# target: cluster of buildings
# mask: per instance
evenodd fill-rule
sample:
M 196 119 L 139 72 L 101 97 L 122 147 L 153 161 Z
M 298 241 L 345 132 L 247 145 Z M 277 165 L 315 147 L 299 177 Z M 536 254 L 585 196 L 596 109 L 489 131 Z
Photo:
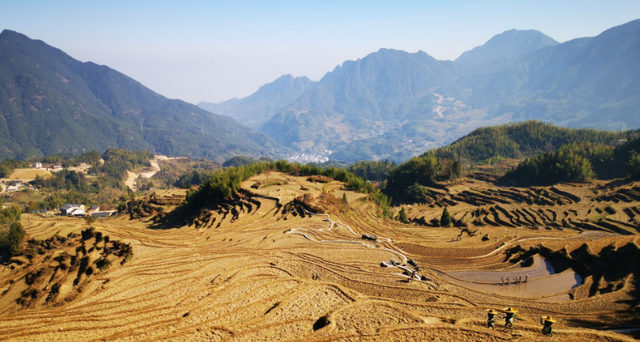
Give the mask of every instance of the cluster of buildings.
M 286 159 L 290 162 L 295 162 L 303 164 L 310 163 L 323 163 L 329 161 L 329 156 L 334 152 L 330 150 L 325 150 L 319 154 L 305 153 L 301 153 L 290 156 Z
M 63 166 L 61 165 L 54 165 L 50 167 L 47 167 L 43 166 L 42 162 L 36 162 L 32 165 L 33 169 L 44 169 L 48 171 L 59 171 L 63 169 Z
M 16 181 L 15 181 L 7 184 L 6 188 L 6 192 L 15 192 L 20 190 L 25 185 L 20 182 Z
M 5 184 L 3 183 L 2 187 L 4 187 L 4 192 L 9 193 L 13 192 L 17 192 L 28 186 L 29 190 L 33 191 L 35 189 L 31 184 L 19 181 L 11 181 Z M 0 189 L 0 193 L 3 193 L 2 189 Z
M 36 162 L 34 163 L 33 163 L 32 167 L 37 170 L 45 170 L 53 172 L 62 170 L 63 169 L 62 165 L 53 165 L 50 167 L 44 167 L 46 166 L 42 165 L 42 162 Z
M 60 208 L 60 214 L 63 216 L 70 216 L 81 217 L 90 216 L 96 218 L 105 218 L 116 214 L 117 212 L 116 210 L 100 211 L 100 207 L 96 205 L 93 206 L 88 209 L 82 204 L 66 204 Z
M 95 205 L 87 209 L 84 204 L 68 203 L 63 206 L 58 208 L 61 216 L 85 217 L 90 216 L 96 218 L 104 218 L 112 216 L 116 214 L 118 210 L 103 210 L 101 211 L 99 206 Z M 7 194 L 13 192 L 17 192 L 27 187 L 31 190 L 35 190 L 34 186 L 30 184 L 30 182 L 22 180 L 3 180 L 0 186 L 0 193 Z M 30 166 L 34 169 L 46 170 L 52 172 L 63 170 L 63 166 L 59 165 L 54 165 L 44 166 L 42 162 L 35 162 Z M 78 172 L 86 172 L 90 166 L 86 165 L 82 165 L 84 169 L 78 168 Z M 54 215 L 56 211 L 44 210 L 44 213 L 50 215 Z M 39 210 L 35 210 L 34 213 L 43 212 Z

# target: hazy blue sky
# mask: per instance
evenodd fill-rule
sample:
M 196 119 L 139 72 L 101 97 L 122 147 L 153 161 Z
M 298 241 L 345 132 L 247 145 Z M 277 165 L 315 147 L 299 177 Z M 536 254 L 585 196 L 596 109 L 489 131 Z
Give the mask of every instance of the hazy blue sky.
M 606 29 L 640 17 L 640 0 L 590 0 L 482 1 L 478 0 L 416 1 L 276 1 L 103 1 L 56 1 L 0 0 L 0 29 L 11 29 L 60 48 L 76 59 L 104 64 L 131 76 L 160 94 L 196 103 L 202 100 L 215 102 L 252 93 L 261 85 L 287 73 L 317 80 L 347 59 L 358 59 L 382 47 L 399 49 L 411 52 L 422 50 L 439 59 L 455 59 L 463 52 L 484 43 L 494 35 L 509 29 L 537 29 L 562 42 L 578 37 L 593 36 Z

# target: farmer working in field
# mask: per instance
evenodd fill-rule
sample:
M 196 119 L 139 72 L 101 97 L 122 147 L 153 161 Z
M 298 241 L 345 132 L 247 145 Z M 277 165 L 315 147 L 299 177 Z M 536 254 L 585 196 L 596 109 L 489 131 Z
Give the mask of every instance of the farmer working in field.
M 505 329 L 510 328 L 512 333 L 513 331 L 513 323 L 516 317 L 515 313 L 519 312 L 510 307 L 502 311 L 505 313 Z
M 553 336 L 553 332 L 552 327 L 553 323 L 558 322 L 555 320 L 550 316 L 543 316 L 541 319 L 541 324 L 543 324 L 544 325 L 542 331 L 543 334 L 548 336 L 551 337 Z
M 488 317 L 487 318 L 487 327 L 491 329 L 495 330 L 495 326 L 496 320 L 495 316 L 498 312 L 492 309 L 488 309 L 490 310 L 487 310 Z

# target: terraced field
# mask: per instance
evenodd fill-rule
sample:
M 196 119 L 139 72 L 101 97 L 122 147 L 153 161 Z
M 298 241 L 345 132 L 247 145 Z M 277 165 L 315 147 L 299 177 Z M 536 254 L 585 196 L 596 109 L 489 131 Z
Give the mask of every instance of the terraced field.
M 604 270 L 585 270 L 580 267 L 582 260 L 627 257 L 637 251 L 639 242 L 635 225 L 640 205 L 625 189 L 635 191 L 632 185 L 607 190 L 603 184 L 573 185 L 534 189 L 499 189 L 482 182 L 467 183 L 450 190 L 434 189 L 431 203 L 407 208 L 413 223 L 407 225 L 379 217 L 377 207 L 363 195 L 345 190 L 342 184 L 273 173 L 257 176 L 243 183 L 244 190 L 239 198 L 202 212 L 183 226 L 171 225 L 170 214 L 185 193 L 179 191 L 161 192 L 132 203 L 125 214 L 93 223 L 97 231 L 131 247 L 134 255 L 124 263 L 109 267 L 89 276 L 75 296 L 65 302 L 18 302 L 6 293 L 0 293 L 0 340 L 28 341 L 75 340 L 142 341 L 173 340 L 186 341 L 265 341 L 288 340 L 313 341 L 424 341 L 541 341 L 539 317 L 550 314 L 557 318 L 555 339 L 565 341 L 629 341 L 633 338 L 605 330 L 639 325 L 633 271 L 616 279 Z M 23 225 L 34 240 L 79 232 L 88 226 L 82 219 L 23 215 Z M 485 309 L 512 306 L 520 310 L 515 332 L 485 329 Z M 440 216 L 443 206 L 448 206 L 454 218 L 465 224 L 458 228 L 440 228 L 423 225 Z M 7 283 L 21 281 L 26 266 L 13 262 L 1 272 Z M 498 285 L 493 278 L 529 274 L 528 282 Z M 58 279 L 50 278 L 53 283 L 37 282 L 44 296 Z M 553 288 L 542 294 L 516 288 Z M 630 203 L 616 197 L 618 193 L 630 199 Z M 96 243 L 88 238 L 85 249 Z M 578 283 L 572 274 L 582 274 Z M 561 251 L 573 257 L 563 259 Z M 590 187 L 599 187 L 597 195 Z
M 590 230 L 608 232 L 623 235 L 639 234 L 640 216 L 640 187 L 633 185 L 609 188 L 603 183 L 585 184 L 570 184 L 547 187 L 517 188 L 499 188 L 483 182 L 475 181 L 461 186 L 456 186 L 454 190 L 431 189 L 426 205 L 417 206 L 413 213 L 413 221 L 417 224 L 428 225 L 441 211 L 431 209 L 447 207 L 455 212 L 454 219 L 473 227 L 491 226 L 496 227 L 526 227 L 532 229 L 562 230 L 568 229 L 580 232 Z

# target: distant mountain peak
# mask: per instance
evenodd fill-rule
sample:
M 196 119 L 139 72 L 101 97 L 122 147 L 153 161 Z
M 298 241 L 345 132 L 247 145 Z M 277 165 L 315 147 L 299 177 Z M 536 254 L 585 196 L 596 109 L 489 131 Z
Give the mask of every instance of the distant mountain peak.
M 290 80 L 294 79 L 294 76 L 291 74 L 283 74 L 283 75 L 276 79 L 274 82 L 276 82 L 280 80 Z
M 265 85 L 274 84 L 275 84 L 283 82 L 290 82 L 295 81 L 306 82 L 304 83 L 310 82 L 310 79 L 305 76 L 296 77 L 291 74 L 284 74 L 272 82 Z
M 29 38 L 23 34 L 20 33 L 12 30 L 6 29 L 5 29 L 0 32 L 0 36 L 8 35 L 12 35 L 21 36 L 27 38 Z
M 13 43 L 25 44 L 41 44 L 46 45 L 43 41 L 36 39 L 32 39 L 22 33 L 7 29 L 4 29 L 0 34 L 0 39 L 2 39 L 6 42 L 9 41 Z M 55 48 L 47 45 L 48 48 L 54 49 L 58 50 Z
M 271 118 L 277 112 L 301 96 L 301 95 L 315 83 L 305 76 L 300 77 L 296 77 L 290 74 L 284 74 L 272 82 L 262 85 L 256 92 L 251 95 L 241 99 L 236 98 L 219 103 L 200 102 L 197 106 L 210 112 L 232 117 L 246 126 L 252 128 L 258 128 L 265 122 Z
M 523 30 L 511 29 L 494 36 L 484 44 L 462 54 L 455 62 L 465 64 L 473 64 L 513 58 L 539 49 L 545 46 L 551 46 L 559 44 L 554 39 L 537 30 Z
M 379 54 L 390 54 L 403 55 L 422 54 L 426 54 L 425 52 L 420 50 L 420 51 L 413 53 L 402 50 L 390 48 L 380 48 L 377 52 L 373 52 L 368 55 L 369 56 Z
M 90 62 L 84 63 L 74 59 L 62 51 L 39 40 L 35 40 L 15 31 L 3 30 L 0 36 L 0 108 L 4 121 L 0 128 L 0 160 L 7 158 L 18 158 L 25 159 L 60 153 L 74 153 L 78 151 L 95 149 L 100 151 L 112 147 L 134 150 L 147 149 L 156 153 L 223 160 L 240 153 L 257 156 L 268 155 L 280 147 L 270 138 L 261 133 L 253 131 L 226 117 L 215 115 L 179 100 L 170 100 L 152 91 L 133 79 L 108 67 Z

